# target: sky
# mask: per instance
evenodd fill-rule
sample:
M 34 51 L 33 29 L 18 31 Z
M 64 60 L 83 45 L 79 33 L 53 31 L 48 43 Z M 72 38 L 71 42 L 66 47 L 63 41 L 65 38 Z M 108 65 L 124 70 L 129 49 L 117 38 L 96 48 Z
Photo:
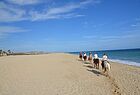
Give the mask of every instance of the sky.
M 28 51 L 38 51 L 59 52 L 79 51 L 104 50 L 125 49 L 136 48 L 140 48 L 140 0 L 0 0 L 0 49 L 7 50 L 9 49 L 15 52 Z

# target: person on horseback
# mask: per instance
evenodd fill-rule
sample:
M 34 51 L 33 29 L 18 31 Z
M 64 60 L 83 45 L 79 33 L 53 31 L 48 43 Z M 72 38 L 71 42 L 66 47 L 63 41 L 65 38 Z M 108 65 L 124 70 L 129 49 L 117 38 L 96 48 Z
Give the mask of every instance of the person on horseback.
M 101 66 L 102 64 L 102 69 L 104 69 L 104 62 L 107 61 L 108 63 L 108 58 L 106 54 L 104 52 L 102 59 L 102 61 Z
M 94 67 L 98 69 L 99 69 L 99 59 L 97 54 L 95 52 L 93 61 L 95 66 Z
M 111 64 L 109 63 L 108 58 L 106 54 L 103 55 L 101 66 L 102 64 L 102 70 L 104 70 L 104 74 L 106 71 L 108 76 L 108 72 L 109 72 L 111 68 Z
M 88 59 L 90 62 L 92 59 L 92 53 L 90 51 Z
M 82 52 L 80 52 L 79 57 L 82 61 Z
M 87 60 L 87 56 L 85 52 L 84 53 L 83 58 L 85 62 Z

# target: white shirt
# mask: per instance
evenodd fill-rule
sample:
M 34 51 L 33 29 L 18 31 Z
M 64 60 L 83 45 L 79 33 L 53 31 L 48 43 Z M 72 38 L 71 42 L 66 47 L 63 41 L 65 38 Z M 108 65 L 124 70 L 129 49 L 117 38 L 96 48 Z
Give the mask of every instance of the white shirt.
M 98 59 L 98 55 L 96 54 L 94 54 L 94 59 Z
M 103 56 L 102 60 L 105 61 L 108 59 L 106 55 L 103 55 Z
M 86 53 L 83 55 L 86 56 Z

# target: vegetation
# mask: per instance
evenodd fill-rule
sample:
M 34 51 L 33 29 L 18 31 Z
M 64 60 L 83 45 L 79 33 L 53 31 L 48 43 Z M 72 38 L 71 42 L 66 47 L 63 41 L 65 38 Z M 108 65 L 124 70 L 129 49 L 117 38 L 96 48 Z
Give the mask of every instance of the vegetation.
M 0 50 L 0 57 L 3 56 L 18 55 L 34 55 L 43 54 L 47 54 L 46 52 L 42 52 L 40 51 L 41 52 L 36 51 L 28 52 L 21 52 L 15 53 L 10 50 L 10 49 L 6 51 L 3 51 L 1 48 Z
M 8 54 L 6 51 L 0 50 L 0 56 L 7 56 Z

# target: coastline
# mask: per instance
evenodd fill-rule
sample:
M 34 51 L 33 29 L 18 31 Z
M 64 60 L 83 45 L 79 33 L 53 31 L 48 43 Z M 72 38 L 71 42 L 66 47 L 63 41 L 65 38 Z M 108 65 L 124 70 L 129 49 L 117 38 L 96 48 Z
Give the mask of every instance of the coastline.
M 120 64 L 124 64 L 137 67 L 140 67 L 140 63 L 130 61 L 124 60 L 111 59 L 108 61 L 115 62 Z
M 140 67 L 140 63 L 132 61 L 126 60 L 114 59 L 109 59 L 109 61 L 118 63 L 123 64 L 129 65 L 132 66 L 136 66 Z M 79 56 L 79 54 L 68 53 L 71 54 Z M 101 59 L 100 56 L 99 59 Z
M 79 60 L 77 55 L 65 53 L 49 53 L 51 54 L 33 55 L 11 56 L 4 57 L 0 57 L 0 78 L 1 76 L 0 83 L 0 94 L 5 95 L 10 95 L 14 94 L 19 95 L 42 95 L 46 94 L 51 95 L 101 95 L 139 95 L 140 93 L 140 67 L 136 66 L 132 66 L 124 64 L 117 63 L 115 62 L 111 62 L 111 71 L 109 72 L 109 76 L 105 77 L 102 73 L 101 68 L 98 70 L 93 68 L 92 69 L 90 64 L 84 64 L 84 62 Z

